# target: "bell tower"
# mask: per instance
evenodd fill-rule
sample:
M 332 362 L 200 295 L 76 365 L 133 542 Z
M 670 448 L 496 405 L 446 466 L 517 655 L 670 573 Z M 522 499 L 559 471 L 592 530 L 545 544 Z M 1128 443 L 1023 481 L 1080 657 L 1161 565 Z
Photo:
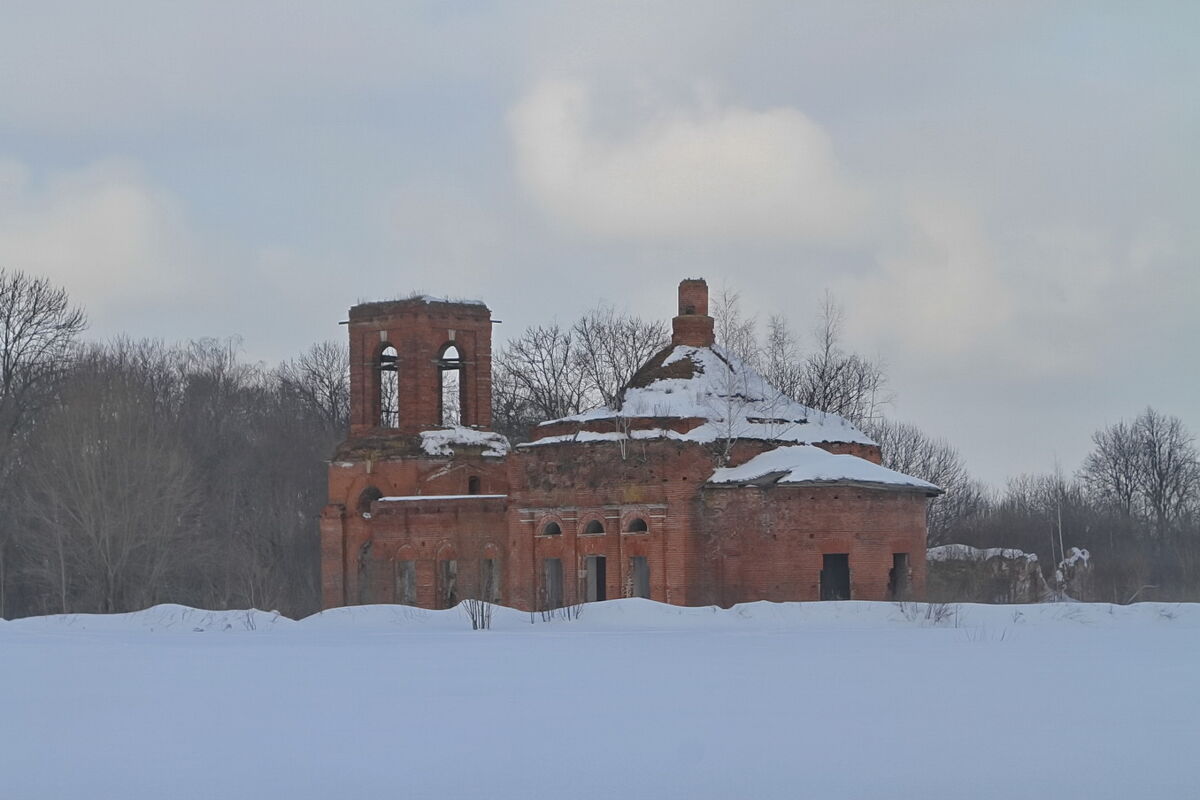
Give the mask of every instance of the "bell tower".
M 391 432 L 412 434 L 449 424 L 488 430 L 491 424 L 491 311 L 481 302 L 459 302 L 420 296 L 401 300 L 366 303 L 351 307 L 349 317 L 351 401 L 350 437 Z

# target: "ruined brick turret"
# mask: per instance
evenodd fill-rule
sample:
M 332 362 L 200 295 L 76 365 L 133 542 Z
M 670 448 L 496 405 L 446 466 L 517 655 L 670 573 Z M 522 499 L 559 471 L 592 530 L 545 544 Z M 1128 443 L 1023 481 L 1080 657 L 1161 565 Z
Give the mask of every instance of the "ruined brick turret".
M 708 313 L 708 289 L 705 279 L 686 279 L 680 282 L 678 292 L 679 306 L 678 315 L 672 320 L 672 344 L 700 347 L 710 347 L 715 343 L 714 320 Z

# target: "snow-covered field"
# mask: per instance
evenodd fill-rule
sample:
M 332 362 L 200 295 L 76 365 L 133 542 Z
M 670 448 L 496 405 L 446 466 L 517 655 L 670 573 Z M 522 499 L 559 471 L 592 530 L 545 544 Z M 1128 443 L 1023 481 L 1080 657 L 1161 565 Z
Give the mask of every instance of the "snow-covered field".
M 951 606 L 941 620 L 930 619 L 926 607 L 870 603 L 753 604 L 728 610 L 682 609 L 634 599 L 585 606 L 579 619 L 530 622 L 529 615 L 499 608 L 492 630 L 472 632 L 462 609 L 436 613 L 389 606 L 338 609 L 297 622 L 259 612 L 206 612 L 166 605 L 132 615 L 49 617 L 0 623 L 0 797 L 163 799 L 183 798 L 775 798 L 1200 798 L 1200 605 Z

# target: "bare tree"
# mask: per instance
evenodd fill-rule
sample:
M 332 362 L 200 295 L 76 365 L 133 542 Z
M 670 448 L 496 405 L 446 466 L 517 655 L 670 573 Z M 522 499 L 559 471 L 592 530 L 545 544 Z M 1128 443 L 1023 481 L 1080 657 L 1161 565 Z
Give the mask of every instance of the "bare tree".
M 1142 497 L 1159 536 L 1165 535 L 1172 524 L 1182 517 L 1200 494 L 1200 466 L 1193 438 L 1179 418 L 1162 414 L 1148 407 L 1135 421 L 1136 439 L 1141 465 L 1139 486 Z
M 5 480 L 13 460 L 12 442 L 23 430 L 31 415 L 51 398 L 50 389 L 67 364 L 70 351 L 78 336 L 87 325 L 83 311 L 71 306 L 65 290 L 54 286 L 45 278 L 35 278 L 20 271 L 12 272 L 0 269 L 0 484 Z
M 1122 421 L 1095 432 L 1092 438 L 1095 448 L 1086 458 L 1079 475 L 1095 497 L 1110 502 L 1127 517 L 1134 514 L 1139 492 L 1141 461 L 1135 428 Z
M 766 339 L 764 343 L 762 357 L 762 372 L 765 379 L 773 386 L 789 397 L 795 398 L 802 392 L 804 372 L 800 347 L 785 318 L 779 315 L 772 315 L 768 322 Z
M 603 405 L 616 406 L 621 391 L 629 382 L 638 368 L 670 341 L 668 330 L 662 322 L 646 321 L 631 315 L 619 313 L 611 306 L 602 304 L 589 311 L 572 326 L 574 356 L 584 379 L 586 392 Z
M 0 618 L 7 615 L 9 548 L 12 535 L 13 473 L 39 410 L 52 404 L 57 380 L 70 362 L 70 355 L 78 336 L 86 328 L 86 319 L 82 311 L 71 305 L 66 290 L 53 286 L 46 278 L 37 278 L 20 271 L 10 271 L 0 268 L 0 508 L 10 512 L 0 514 Z
M 741 298 L 739 293 L 726 286 L 718 292 L 712 302 L 711 316 L 714 320 L 714 330 L 716 341 L 724 348 L 744 363 L 752 367 L 757 367 L 761 354 L 761 348 L 758 341 L 757 324 L 754 317 L 744 317 L 741 307 Z
M 349 412 L 349 348 L 343 343 L 325 341 L 313 345 L 296 358 L 282 363 L 276 373 L 282 390 L 292 393 L 304 403 L 308 405 L 333 428 L 342 429 L 348 424 Z
M 865 426 L 865 432 L 881 446 L 884 466 L 931 482 L 946 492 L 929 503 L 928 541 L 931 546 L 949 543 L 955 531 L 986 508 L 986 495 L 982 485 L 971 477 L 959 452 L 946 440 L 929 436 L 914 425 L 881 418 Z
M 1148 407 L 1132 423 L 1118 422 L 1093 434 L 1095 448 L 1085 459 L 1079 475 L 1093 495 L 1112 504 L 1126 516 L 1139 516 L 1151 523 L 1153 532 L 1161 537 L 1175 522 L 1187 514 L 1200 498 L 1200 465 L 1193 437 L 1179 418 L 1162 414 Z
M 518 387 L 533 412 L 541 419 L 552 419 L 577 413 L 582 409 L 586 399 L 586 379 L 575 353 L 572 331 L 554 324 L 527 328 L 521 335 L 507 344 L 498 355 L 499 366 Z
M 744 363 L 761 372 L 768 382 L 789 397 L 811 408 L 839 415 L 860 426 L 880 416 L 881 408 L 890 401 L 885 367 L 880 361 L 846 351 L 843 344 L 844 312 L 829 292 L 824 295 L 817 324 L 813 327 L 811 347 L 806 352 L 782 316 L 772 316 L 768 321 L 765 340 L 759 343 L 755 319 L 742 313 L 739 294 L 725 287 L 717 296 L 713 304 L 717 342 Z
M 136 371 L 124 370 L 98 353 L 91 354 L 82 368 L 74 370 L 62 396 L 62 405 L 46 417 L 36 435 L 36 444 L 21 483 L 24 487 L 22 548 L 30 554 L 28 571 L 55 593 L 60 611 L 114 612 L 136 609 L 165 598 L 182 599 L 169 580 L 198 554 L 193 536 L 197 494 L 185 449 L 158 396 Z
M 493 361 L 492 378 L 492 406 L 493 428 L 505 436 L 514 444 L 527 441 L 531 426 L 545 419 L 534 407 L 525 389 L 525 382 L 519 378 L 501 351 Z
M 842 328 L 845 314 L 828 291 L 824 299 L 818 323 L 814 329 L 814 348 L 803 361 L 796 399 L 805 405 L 842 416 L 857 424 L 864 424 L 878 416 L 881 406 L 888 402 L 886 372 L 882 364 L 855 353 L 846 353 L 842 345 Z

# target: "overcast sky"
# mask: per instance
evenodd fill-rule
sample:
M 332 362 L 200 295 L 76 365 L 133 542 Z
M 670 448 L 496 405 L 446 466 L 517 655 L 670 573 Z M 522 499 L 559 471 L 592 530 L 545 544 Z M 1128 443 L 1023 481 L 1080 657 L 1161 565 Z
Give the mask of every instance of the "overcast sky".
M 248 357 L 273 361 L 345 332 L 337 323 L 355 301 L 422 292 L 485 299 L 495 313 L 498 339 L 556 317 L 567 322 L 601 298 L 645 316 L 670 318 L 678 279 L 695 276 L 736 290 L 762 319 L 779 312 L 807 332 L 826 288 L 845 306 L 850 344 L 886 360 L 896 398 L 889 412 L 956 443 L 977 475 L 996 485 L 1017 472 L 1077 468 L 1094 430 L 1152 405 L 1200 430 L 1200 3 L 920 2 L 440 3 L 353 2 L 59 3 L 42 0 L 0 6 L 0 265 L 50 276 L 88 310 L 94 338 L 120 333 L 169 339 L 241 334 Z

